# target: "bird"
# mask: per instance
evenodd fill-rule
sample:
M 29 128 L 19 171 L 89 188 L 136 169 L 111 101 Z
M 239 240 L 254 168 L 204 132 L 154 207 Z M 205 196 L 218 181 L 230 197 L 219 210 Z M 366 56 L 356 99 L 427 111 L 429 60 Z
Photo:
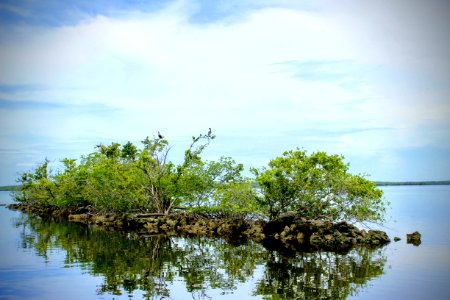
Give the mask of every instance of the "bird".
M 208 135 L 209 136 L 211 136 L 212 132 L 211 128 L 209 128 Z
M 161 134 L 158 130 L 158 138 L 161 139 L 165 137 L 162 135 Z

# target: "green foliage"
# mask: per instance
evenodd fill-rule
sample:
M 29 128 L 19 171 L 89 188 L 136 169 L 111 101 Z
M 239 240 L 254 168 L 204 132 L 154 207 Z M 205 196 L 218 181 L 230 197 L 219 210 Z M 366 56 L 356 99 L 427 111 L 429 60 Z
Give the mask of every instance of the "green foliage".
M 230 203 L 231 192 L 235 183 L 241 184 L 245 181 L 241 177 L 243 166 L 230 158 L 221 157 L 219 161 L 202 161 L 201 154 L 215 136 L 210 133 L 192 137 L 192 143 L 185 152 L 182 164 L 176 165 L 168 160 L 170 148 L 168 141 L 160 136 L 152 139 L 148 137 L 142 141 L 143 149 L 139 150 L 130 141 L 122 146 L 116 142 L 106 145 L 101 144 L 96 147 L 98 151 L 82 157 L 79 161 L 72 159 L 62 159 L 64 169 L 53 176 L 48 169 L 48 159 L 33 172 L 24 174 L 19 178 L 20 188 L 14 195 L 18 201 L 64 207 L 77 207 L 90 205 L 94 208 L 101 211 L 131 211 L 135 210 L 151 212 L 168 213 L 176 206 L 197 207 L 208 207 L 218 204 Z M 235 209 L 240 210 L 239 204 L 225 207 L 231 212 Z M 247 196 L 242 192 L 234 196 Z M 218 198 L 222 195 L 226 200 L 222 201 Z M 232 201 L 240 202 L 237 198 Z
M 13 192 L 17 200 L 21 202 L 28 202 L 35 203 L 46 206 L 50 204 L 50 200 L 54 198 L 54 191 L 55 185 L 50 179 L 48 166 L 50 161 L 46 158 L 45 161 L 41 164 L 32 172 L 26 172 L 21 175 L 17 180 L 19 184 L 19 188 Z
M 88 203 L 87 202 L 84 197 L 84 190 L 88 178 L 86 170 L 80 165 L 79 167 L 76 163 L 76 160 L 67 158 L 60 161 L 64 164 L 64 171 L 57 174 L 54 178 L 55 185 L 57 188 L 55 192 L 55 196 L 52 202 L 55 206 L 64 207 L 71 207 L 82 206 Z
M 98 153 L 94 153 L 82 158 L 80 166 L 80 175 L 86 177 L 81 194 L 91 205 L 100 210 L 111 211 L 127 211 L 139 208 L 139 204 L 144 201 L 142 194 L 138 190 L 138 186 L 136 180 L 136 173 L 133 167 L 132 163 L 122 162 L 117 158 L 120 156 L 114 156 L 102 155 Z
M 190 207 L 198 207 L 210 203 L 217 204 L 220 191 L 230 184 L 244 181 L 242 180 L 241 173 L 243 169 L 243 164 L 238 164 L 232 159 L 228 157 L 221 157 L 218 161 L 214 161 L 196 164 L 187 170 L 186 175 L 182 180 L 182 188 L 186 191 L 184 201 L 185 204 Z
M 343 157 L 338 155 L 329 155 L 324 152 L 316 152 L 308 156 L 306 151 L 298 150 L 294 151 L 287 151 L 280 157 L 274 159 L 269 162 L 269 167 L 260 170 L 252 169 L 261 190 L 259 202 L 270 218 L 275 218 L 286 211 L 293 211 L 305 217 L 320 218 L 328 218 L 333 220 L 382 221 L 385 208 L 385 204 L 382 199 L 382 191 L 376 188 L 375 184 L 365 178 L 347 173 L 348 165 L 343 162 Z
M 187 211 L 189 213 L 200 215 L 211 218 L 223 218 L 238 217 L 247 219 L 250 218 L 256 218 L 262 216 L 262 213 L 256 199 L 256 192 L 251 186 L 251 182 L 244 180 L 240 181 L 234 182 L 224 184 L 217 188 L 211 198 L 212 204 L 205 202 L 201 202 L 194 206 L 190 207 Z
M 123 146 L 123 147 L 120 155 L 123 160 L 128 160 L 133 161 L 135 160 L 138 153 L 137 147 L 134 145 L 129 141 Z
M 194 201 L 200 202 L 207 201 L 207 194 L 215 187 L 209 183 L 213 180 L 200 156 L 202 152 L 214 136 L 201 134 L 197 137 L 193 137 L 193 141 L 189 149 L 185 151 L 184 160 L 182 164 L 177 166 L 168 160 L 168 155 L 170 148 L 167 140 L 163 138 L 159 138 L 151 140 L 147 137 L 143 142 L 144 148 L 140 153 L 137 162 L 137 167 L 140 174 L 139 178 L 140 185 L 148 201 L 147 209 L 163 213 L 167 213 L 174 207 L 182 204 L 191 206 Z
M 375 278 L 383 274 L 385 265 L 387 260 L 383 249 L 372 250 L 365 248 L 356 248 L 346 255 L 342 255 L 330 252 L 322 252 L 302 253 L 293 257 L 287 257 L 276 252 L 270 252 L 267 257 L 263 275 L 261 280 L 256 283 L 256 287 L 254 291 L 254 295 L 262 295 L 264 299 L 271 299 L 275 300 L 288 299 L 347 299 L 350 295 L 357 296 L 360 288 L 362 290 L 366 289 L 371 279 Z
M 147 138 L 142 141 L 143 146 L 140 150 L 129 141 L 123 146 L 117 143 L 96 146 L 98 151 L 82 157 L 78 160 L 66 158 L 62 160 L 64 169 L 53 175 L 47 159 L 32 172 L 25 172 L 18 180 L 20 188 L 13 192 L 18 201 L 41 205 L 49 205 L 61 207 L 79 207 L 89 205 L 100 211 L 139 211 L 168 213 L 175 207 L 183 207 L 193 210 L 197 209 L 210 211 L 215 214 L 253 216 L 264 214 L 273 219 L 286 211 L 293 211 L 305 217 L 320 217 L 335 220 L 382 221 L 385 207 L 381 191 L 371 182 L 361 176 L 348 174 L 348 165 L 344 163 L 342 156 L 317 152 L 308 156 L 306 152 L 299 150 L 285 152 L 282 156 L 269 161 L 268 168 L 252 169 L 257 182 L 242 177 L 243 165 L 235 162 L 232 158 L 222 157 L 217 161 L 203 161 L 201 155 L 215 137 L 210 132 L 192 137 L 192 142 L 184 154 L 184 160 L 178 166 L 168 159 L 170 149 L 169 142 L 162 137 Z
M 215 206 L 230 214 L 239 214 L 245 217 L 253 217 L 258 216 L 262 213 L 259 205 L 257 201 L 257 196 L 256 192 L 252 187 L 250 180 L 243 180 L 236 182 L 232 182 L 222 186 L 221 188 L 217 190 L 214 196 L 215 201 Z

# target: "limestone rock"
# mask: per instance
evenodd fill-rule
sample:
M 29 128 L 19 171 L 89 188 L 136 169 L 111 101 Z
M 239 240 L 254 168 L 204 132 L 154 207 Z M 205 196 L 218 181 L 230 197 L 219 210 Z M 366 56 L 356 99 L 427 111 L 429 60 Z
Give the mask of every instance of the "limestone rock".
M 68 216 L 68 220 L 72 222 L 82 223 L 86 223 L 91 217 L 91 215 L 87 214 L 72 214 Z
M 421 234 L 417 231 L 414 232 L 406 235 L 408 245 L 409 244 L 413 244 L 415 246 L 419 246 L 421 243 Z
M 391 241 L 390 240 L 386 233 L 382 231 L 378 230 L 369 230 L 367 233 L 366 237 L 365 235 L 365 243 L 374 246 L 383 245 L 388 243 Z

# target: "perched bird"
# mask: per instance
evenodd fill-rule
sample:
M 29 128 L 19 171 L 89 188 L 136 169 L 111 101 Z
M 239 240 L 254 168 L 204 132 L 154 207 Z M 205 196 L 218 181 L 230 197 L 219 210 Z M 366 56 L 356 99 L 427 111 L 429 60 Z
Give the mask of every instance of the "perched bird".
M 158 138 L 161 139 L 165 137 L 162 135 L 161 134 L 158 130 Z
M 211 136 L 212 132 L 211 128 L 209 128 L 208 135 L 209 136 Z

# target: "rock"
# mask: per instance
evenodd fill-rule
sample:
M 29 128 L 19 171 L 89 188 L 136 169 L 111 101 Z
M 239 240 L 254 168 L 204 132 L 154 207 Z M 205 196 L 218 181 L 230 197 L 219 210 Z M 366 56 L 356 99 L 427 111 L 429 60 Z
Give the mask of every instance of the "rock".
M 327 222 L 320 220 L 311 220 L 310 222 L 314 227 L 318 227 L 318 228 L 322 227 L 326 227 L 327 224 L 328 226 Z
M 293 211 L 286 211 L 288 212 L 281 213 L 278 218 L 279 219 L 283 220 L 290 221 L 292 222 L 296 217 L 296 213 Z
M 242 233 L 249 228 L 249 226 L 244 220 L 240 219 L 229 219 L 227 223 L 228 225 L 226 230 L 224 230 L 225 236 L 227 236 L 230 238 L 235 239 L 241 237 Z
M 365 235 L 365 243 L 373 246 L 382 245 L 386 244 L 390 242 L 390 240 L 386 233 L 382 231 L 378 230 L 369 230 L 367 233 L 366 237 Z
M 325 235 L 324 237 L 326 241 L 330 241 L 333 240 L 333 235 L 329 234 Z
M 92 218 L 92 222 L 97 225 L 111 226 L 115 220 L 115 216 L 114 215 L 104 214 L 106 215 L 99 214 L 101 215 L 94 215 Z
M 242 233 L 252 240 L 259 243 L 265 238 L 265 236 L 263 232 L 263 225 L 260 223 L 256 222 L 252 224 L 250 224 L 249 228 L 245 231 Z
M 286 212 L 276 219 L 269 221 L 263 220 L 251 221 L 236 217 L 232 218 L 214 218 L 188 214 L 131 213 L 125 214 L 94 214 L 92 209 L 87 207 L 74 210 L 56 210 L 52 208 L 42 207 L 38 210 L 30 206 L 9 206 L 9 207 L 43 214 L 66 217 L 71 221 L 102 226 L 106 229 L 118 228 L 138 231 L 145 234 L 190 235 L 220 237 L 231 243 L 240 243 L 250 239 L 258 243 L 262 243 L 268 249 L 284 251 L 314 251 L 318 250 L 340 252 L 347 252 L 357 244 L 369 247 L 379 247 L 391 241 L 385 232 L 373 230 L 365 231 L 345 222 L 334 223 L 325 219 L 310 219 L 300 216 L 293 212 Z M 420 244 L 420 235 L 417 231 L 407 237 L 409 243 Z M 401 240 L 396 237 L 395 241 Z
M 86 223 L 91 217 L 91 215 L 89 214 L 72 214 L 68 216 L 68 220 L 72 222 L 82 223 Z
M 323 238 L 318 232 L 314 232 L 310 237 L 310 244 L 314 246 L 319 246 L 323 244 L 324 243 L 324 239 Z
M 291 232 L 291 227 L 285 226 L 284 230 L 281 232 L 280 237 L 281 240 L 286 243 L 287 242 L 290 240 L 292 240 L 294 237 L 290 234 Z M 296 225 L 294 224 L 293 224 L 294 226 Z
M 401 240 L 402 239 L 398 237 L 394 237 L 394 241 L 397 242 Z
M 167 224 L 162 224 L 160 227 L 160 229 L 166 232 L 168 232 L 170 230 L 170 226 Z
M 167 218 L 166 223 L 167 225 L 172 228 L 175 228 L 176 224 L 177 226 L 177 222 L 176 220 L 168 219 Z
M 367 236 L 367 233 L 365 229 L 362 229 L 360 232 L 361 237 L 364 238 Z
M 284 214 L 278 218 L 270 221 L 263 225 L 263 231 L 266 236 L 272 236 L 276 234 L 276 233 L 281 234 L 281 232 L 285 230 L 285 228 L 290 226 L 295 223 L 295 215 L 293 214 L 288 213 Z
M 417 231 L 414 232 L 406 235 L 408 245 L 409 244 L 413 244 L 415 246 L 419 246 L 421 243 L 421 234 Z
M 298 243 L 301 244 L 303 244 L 305 241 L 305 234 L 302 232 L 300 232 L 298 233 L 296 238 Z

